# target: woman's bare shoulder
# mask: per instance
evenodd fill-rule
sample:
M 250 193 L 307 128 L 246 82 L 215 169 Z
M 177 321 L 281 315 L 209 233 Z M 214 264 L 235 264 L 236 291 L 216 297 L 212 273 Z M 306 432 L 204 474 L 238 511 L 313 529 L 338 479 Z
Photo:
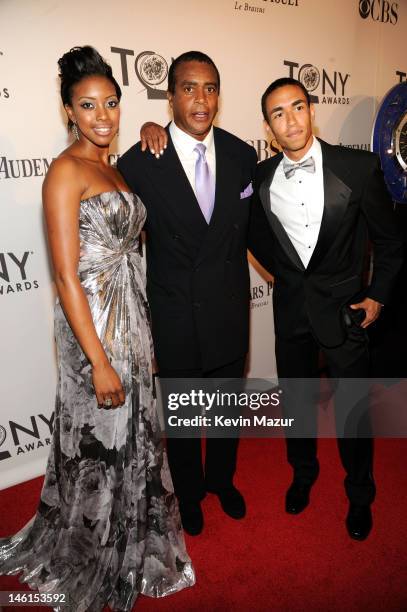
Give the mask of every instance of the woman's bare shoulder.
M 87 183 L 85 173 L 81 159 L 72 153 L 68 148 L 52 161 L 43 184 L 43 193 L 46 194 L 49 190 L 54 191 L 55 189 L 74 192 L 80 195 L 87 189 Z

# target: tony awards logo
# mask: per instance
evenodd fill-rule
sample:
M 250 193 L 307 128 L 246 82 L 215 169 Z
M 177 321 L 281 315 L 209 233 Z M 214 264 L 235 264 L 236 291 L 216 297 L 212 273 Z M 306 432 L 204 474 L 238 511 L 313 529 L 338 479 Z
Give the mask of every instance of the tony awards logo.
M 159 87 L 166 79 L 168 75 L 168 64 L 165 58 L 161 55 L 153 51 L 143 51 L 136 56 L 134 63 L 134 71 L 137 78 L 143 86 L 143 91 L 147 91 L 147 99 L 166 99 L 166 87 L 162 88 Z M 129 87 L 129 67 L 133 62 L 129 64 L 128 58 L 135 55 L 134 50 L 116 47 L 111 47 L 112 53 L 117 53 L 120 57 L 122 77 L 122 84 Z
M 318 86 L 320 82 L 320 75 L 319 71 L 316 67 L 311 64 L 304 64 L 299 71 L 298 75 L 298 79 L 305 87 L 309 93 L 315 90 Z M 313 96 L 311 97 L 316 98 L 315 102 L 318 102 L 318 96 Z
M 12 294 L 28 291 L 39 288 L 39 282 L 35 280 L 29 275 L 28 271 L 31 266 L 27 265 L 27 261 L 32 261 L 33 251 L 26 251 L 21 254 L 12 252 L 0 253 L 0 297 Z
M 310 63 L 301 64 L 297 62 L 289 60 L 284 60 L 283 64 L 289 68 L 289 77 L 299 80 L 304 86 L 308 92 L 312 103 L 347 105 L 351 102 L 347 94 L 349 73 L 342 73 L 341 71 L 324 68 L 321 69 Z
M 11 453 L 8 450 L 0 451 L 0 461 L 12 457 L 12 454 L 16 456 L 38 450 L 51 445 L 54 420 L 54 413 L 52 413 L 50 418 L 42 414 L 28 416 L 24 424 L 17 422 L 9 421 L 8 426 L 10 434 L 9 442 Z M 7 429 L 2 425 L 0 425 L 0 448 L 6 440 L 7 434 Z
M 148 99 L 161 99 L 166 98 L 166 89 L 157 89 L 157 86 L 164 82 L 168 74 L 168 65 L 165 59 L 160 55 L 150 51 L 145 51 L 138 55 L 135 62 L 135 71 L 138 78 L 145 87 L 147 91 L 147 95 Z
M 0 447 L 2 446 L 6 439 L 7 433 L 6 434 L 6 430 L 1 424 L 0 426 Z M 0 461 L 7 458 L 11 457 L 10 453 L 7 451 L 0 451 Z

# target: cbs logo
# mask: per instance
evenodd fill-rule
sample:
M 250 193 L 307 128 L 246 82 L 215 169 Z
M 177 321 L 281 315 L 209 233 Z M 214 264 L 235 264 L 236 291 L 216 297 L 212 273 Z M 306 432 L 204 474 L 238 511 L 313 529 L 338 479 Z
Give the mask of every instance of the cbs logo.
M 375 21 L 379 21 L 383 23 L 390 23 L 394 26 L 398 20 L 398 4 L 395 2 L 391 3 L 387 0 L 359 0 L 359 14 L 364 19 L 370 18 Z

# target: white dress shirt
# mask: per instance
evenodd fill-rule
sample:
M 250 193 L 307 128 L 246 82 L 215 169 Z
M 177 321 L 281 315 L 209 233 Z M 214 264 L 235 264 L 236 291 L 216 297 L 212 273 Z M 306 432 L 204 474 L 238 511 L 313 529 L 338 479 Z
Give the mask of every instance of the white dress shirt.
M 169 131 L 177 154 L 193 190 L 196 196 L 195 179 L 195 167 L 199 154 L 197 151 L 193 151 L 196 145 L 201 142 L 206 146 L 206 159 L 210 169 L 216 181 L 216 159 L 214 142 L 213 129 L 212 125 L 209 132 L 203 141 L 197 140 L 182 130 L 172 121 L 169 127 Z
M 324 195 L 322 157 L 321 145 L 318 140 L 314 137 L 312 146 L 298 163 L 303 161 L 312 156 L 315 162 L 315 173 L 310 173 L 303 169 L 297 169 L 293 176 L 287 179 L 284 173 L 282 159 L 276 170 L 270 188 L 270 195 L 271 211 L 278 217 L 303 263 L 307 267 L 318 239 L 324 206 Z M 295 162 L 283 154 L 289 163 Z

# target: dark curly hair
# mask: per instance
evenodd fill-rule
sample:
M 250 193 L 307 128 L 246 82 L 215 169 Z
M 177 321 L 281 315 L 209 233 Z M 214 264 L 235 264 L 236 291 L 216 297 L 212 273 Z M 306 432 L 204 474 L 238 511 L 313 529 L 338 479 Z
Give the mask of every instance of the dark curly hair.
M 122 93 L 119 85 L 113 76 L 111 67 L 93 47 L 89 46 L 73 47 L 58 60 L 59 72 L 59 76 L 61 80 L 61 96 L 63 104 L 71 105 L 72 101 L 72 94 L 73 86 L 85 78 L 91 76 L 104 76 L 114 85 L 118 99 L 120 100 Z M 68 118 L 68 128 L 70 129 L 73 125 L 72 121 Z

